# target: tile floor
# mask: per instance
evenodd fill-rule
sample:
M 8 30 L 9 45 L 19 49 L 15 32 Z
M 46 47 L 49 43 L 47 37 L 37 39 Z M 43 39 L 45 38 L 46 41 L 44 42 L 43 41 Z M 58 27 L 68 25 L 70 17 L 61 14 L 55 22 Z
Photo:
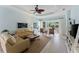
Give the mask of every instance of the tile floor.
M 67 53 L 67 49 L 66 48 L 64 39 L 62 39 L 58 33 L 55 33 L 55 35 L 51 35 L 51 39 L 41 52 L 42 53 Z

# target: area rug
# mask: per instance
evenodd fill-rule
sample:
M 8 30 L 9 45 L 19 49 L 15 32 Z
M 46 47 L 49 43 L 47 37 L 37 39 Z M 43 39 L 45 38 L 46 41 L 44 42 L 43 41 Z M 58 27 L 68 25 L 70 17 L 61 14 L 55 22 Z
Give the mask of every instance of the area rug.
M 40 36 L 39 39 L 35 39 L 35 41 L 31 44 L 30 48 L 26 51 L 24 52 L 27 53 L 40 53 L 41 51 L 46 45 L 50 39 L 48 37 L 44 36 Z

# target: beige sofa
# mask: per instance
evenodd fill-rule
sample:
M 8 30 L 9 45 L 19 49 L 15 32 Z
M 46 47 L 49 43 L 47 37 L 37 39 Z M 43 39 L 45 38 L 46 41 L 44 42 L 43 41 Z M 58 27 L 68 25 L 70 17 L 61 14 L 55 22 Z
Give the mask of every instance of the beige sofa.
M 27 39 L 25 39 L 25 40 L 17 36 L 15 36 L 15 37 L 8 34 L 7 36 L 7 34 L 3 34 L 3 36 L 1 33 L 0 38 L 1 45 L 3 52 L 8 53 L 6 52 L 11 53 L 16 53 L 23 52 L 23 51 L 28 49 L 30 46 L 30 41 Z
M 16 30 L 16 35 L 22 38 L 26 37 L 33 34 L 33 31 L 27 28 L 20 28 Z

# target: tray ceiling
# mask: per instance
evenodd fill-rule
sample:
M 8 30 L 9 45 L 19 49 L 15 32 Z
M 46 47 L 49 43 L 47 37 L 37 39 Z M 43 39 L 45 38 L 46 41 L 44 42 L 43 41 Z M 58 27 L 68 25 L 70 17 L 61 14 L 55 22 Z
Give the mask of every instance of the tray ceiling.
M 49 15 L 57 13 L 68 10 L 71 6 L 67 5 L 39 5 L 39 8 L 46 10 L 45 11 L 41 13 L 43 14 L 37 14 L 39 13 L 33 14 L 33 12 L 35 12 L 30 10 L 34 10 L 35 6 L 36 5 L 13 5 L 15 6 L 11 6 L 14 7 L 25 12 L 29 14 L 32 14 L 38 16 L 42 16 Z

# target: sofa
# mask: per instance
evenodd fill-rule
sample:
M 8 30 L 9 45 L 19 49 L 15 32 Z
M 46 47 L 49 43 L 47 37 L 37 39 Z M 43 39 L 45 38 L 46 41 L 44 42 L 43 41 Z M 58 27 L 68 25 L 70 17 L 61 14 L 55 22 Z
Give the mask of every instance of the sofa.
M 33 34 L 33 31 L 27 28 L 20 28 L 16 30 L 16 35 L 22 38 L 24 38 L 28 36 Z
M 30 43 L 29 39 L 25 39 L 25 40 L 17 36 L 12 36 L 9 34 L 3 33 L 1 34 L 0 35 L 0 40 L 2 49 L 4 53 L 18 53 L 23 52 L 23 51 L 28 49 L 30 47 Z

